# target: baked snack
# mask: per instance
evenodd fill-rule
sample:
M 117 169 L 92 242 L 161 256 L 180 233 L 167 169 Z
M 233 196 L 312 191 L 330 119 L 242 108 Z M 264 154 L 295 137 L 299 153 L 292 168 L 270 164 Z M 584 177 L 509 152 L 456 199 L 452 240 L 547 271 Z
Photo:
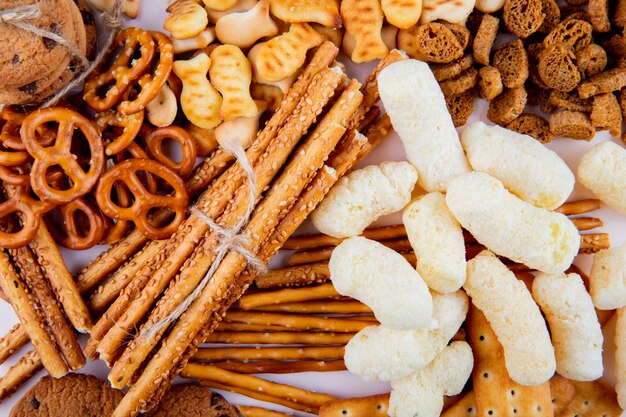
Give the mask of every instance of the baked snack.
M 591 141 L 595 134 L 595 129 L 592 124 L 589 115 L 585 113 L 566 110 L 558 113 L 553 113 L 550 118 L 550 131 L 556 136 L 560 136 L 575 139 Z
M 68 416 L 93 417 L 99 417 L 111 415 L 123 396 L 121 391 L 111 388 L 108 382 L 89 375 L 77 374 L 70 374 L 58 379 L 48 376 L 44 377 L 24 395 L 11 411 L 10 417 L 64 417 Z
M 528 55 L 521 39 L 517 39 L 506 43 L 496 50 L 493 55 L 493 65 L 499 72 L 501 76 L 503 85 L 508 88 L 518 88 L 523 86 L 529 76 L 529 64 Z
M 522 113 L 520 116 L 508 124 L 506 128 L 522 134 L 530 136 L 542 143 L 549 143 L 554 139 L 554 135 L 550 130 L 549 122 L 542 117 L 531 113 Z
M 483 66 L 478 72 L 477 89 L 480 97 L 488 100 L 492 100 L 502 93 L 504 88 L 499 70 L 492 66 Z
M 523 39 L 527 38 L 538 30 L 541 26 L 545 17 L 543 10 L 542 0 L 506 0 L 503 9 L 503 19 L 505 24 L 509 31 L 518 37 Z
M 596 44 L 590 44 L 585 47 L 576 53 L 576 65 L 584 80 L 585 79 L 603 71 L 607 64 L 607 55 L 605 50 L 600 46 Z
M 433 73 L 437 81 L 442 82 L 447 80 L 459 76 L 463 72 L 467 70 L 473 66 L 474 60 L 471 54 L 467 54 L 462 57 L 456 60 L 449 63 L 443 64 L 431 64 L 430 66 Z
M 593 108 L 590 116 L 592 125 L 598 130 L 606 130 L 610 132 L 612 136 L 619 137 L 621 133 L 622 119 L 621 109 L 616 96 L 612 93 L 608 93 L 604 94 L 599 94 L 593 97 Z
M 527 102 L 527 93 L 524 87 L 518 87 L 520 88 L 506 89 L 489 103 L 489 107 L 487 115 L 488 119 L 496 123 L 504 126 L 516 119 L 524 110 Z
M 497 35 L 499 26 L 499 19 L 489 14 L 482 15 L 483 16 L 474 39 L 473 48 L 473 54 L 476 62 L 483 65 L 489 65 L 491 51 Z
M 176 385 L 168 390 L 159 404 L 154 410 L 145 415 L 148 417 L 238 417 L 239 415 L 236 409 L 219 394 L 212 391 L 204 387 L 192 385 Z
M 444 96 L 449 96 L 458 95 L 463 93 L 474 87 L 477 81 L 478 76 L 478 72 L 475 68 L 471 67 L 459 75 L 455 77 L 442 82 L 439 85 Z
M 466 91 L 458 94 L 447 96 L 445 98 L 447 108 L 452 118 L 455 127 L 459 127 L 465 125 L 467 121 L 474 109 L 474 92 L 471 88 Z

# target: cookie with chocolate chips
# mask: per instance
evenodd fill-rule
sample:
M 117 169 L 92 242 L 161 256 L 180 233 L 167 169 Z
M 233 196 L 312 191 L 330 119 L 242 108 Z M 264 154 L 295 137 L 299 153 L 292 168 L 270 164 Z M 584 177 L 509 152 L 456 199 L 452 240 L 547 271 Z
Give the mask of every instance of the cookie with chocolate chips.
M 60 68 L 67 66 L 69 59 L 68 51 L 56 42 L 36 35 L 7 23 L 0 25 L 0 88 L 25 86 L 35 81 L 48 77 Z M 68 39 L 74 39 L 76 35 L 75 28 L 69 1 L 49 0 L 0 0 L 0 10 L 4 11 L 18 6 L 31 5 L 39 7 L 40 12 L 38 17 L 29 20 L 26 22 L 39 28 L 48 30 Z
M 206 388 L 192 385 L 178 385 L 172 387 L 165 395 L 155 410 L 145 415 L 147 417 L 240 417 L 235 408 L 220 395 Z

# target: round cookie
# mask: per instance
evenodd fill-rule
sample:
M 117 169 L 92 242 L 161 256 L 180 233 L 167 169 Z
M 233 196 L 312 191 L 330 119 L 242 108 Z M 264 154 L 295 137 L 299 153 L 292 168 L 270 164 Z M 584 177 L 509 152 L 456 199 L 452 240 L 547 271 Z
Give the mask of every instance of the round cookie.
M 146 417 L 240 417 L 235 408 L 220 395 L 206 388 L 192 385 L 175 385 L 165 395 L 157 407 L 151 412 L 146 415 Z
M 42 38 L 9 24 L 0 25 L 0 88 L 23 86 L 39 79 L 47 77 L 60 67 L 68 64 L 63 62 L 68 56 L 67 50 L 53 41 Z M 0 9 L 6 9 L 22 5 L 37 4 L 41 10 L 41 16 L 28 22 L 38 27 L 47 29 L 57 33 L 67 39 L 74 39 L 75 29 L 68 1 L 48 0 L 0 0 Z
M 89 375 L 77 374 L 70 374 L 58 379 L 48 376 L 44 377 L 23 396 L 10 412 L 9 417 L 65 417 L 69 416 L 92 417 L 99 417 L 111 415 L 122 398 L 123 392 L 110 387 L 108 382 Z
M 97 31 L 96 22 L 91 9 L 86 0 L 74 0 L 80 11 L 81 16 L 83 24 L 85 28 L 86 34 L 86 56 L 91 60 L 95 55 L 97 43 Z

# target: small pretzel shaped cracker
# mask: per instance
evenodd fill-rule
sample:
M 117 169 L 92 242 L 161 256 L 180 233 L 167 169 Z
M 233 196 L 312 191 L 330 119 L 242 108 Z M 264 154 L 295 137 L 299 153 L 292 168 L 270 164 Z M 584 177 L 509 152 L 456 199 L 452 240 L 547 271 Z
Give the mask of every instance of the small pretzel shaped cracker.
M 305 23 L 295 23 L 290 26 L 289 31 L 268 41 L 259 49 L 256 62 L 257 68 L 261 77 L 270 81 L 279 81 L 293 74 L 303 65 L 306 58 L 306 53 L 309 49 L 320 45 L 324 40 L 322 36 L 309 25 Z
M 175 74 L 183 81 L 183 89 L 180 99 L 181 105 L 183 112 L 190 122 L 199 127 L 207 129 L 211 129 L 217 126 L 222 120 L 220 113 L 220 109 L 222 102 L 222 97 L 206 78 L 211 64 L 211 60 L 206 53 L 202 53 L 194 58 L 184 61 L 175 61 L 173 69 Z
M 251 117 L 255 116 L 258 110 L 256 105 L 250 94 L 250 88 L 252 73 L 250 63 L 243 53 L 238 47 L 231 45 L 221 45 L 214 49 L 210 56 L 211 64 L 209 71 L 210 77 L 210 81 L 221 94 L 223 98 L 220 113 L 225 122 L 241 117 Z
M 254 7 L 247 11 L 240 13 L 233 13 L 223 17 L 218 20 L 215 27 L 216 35 L 219 40 L 222 44 L 234 45 L 243 48 L 248 48 L 261 38 L 273 36 L 279 33 L 279 28 L 270 16 L 270 8 L 268 0 L 260 0 Z
M 21 125 L 28 114 L 17 111 L 10 106 L 6 106 L 2 109 L 1 118 L 5 120 L 5 123 L 0 132 L 0 141 L 7 148 L 19 151 L 23 151 L 26 149 L 21 139 L 20 134 Z M 37 141 L 44 146 L 48 146 L 55 140 L 55 135 L 53 131 L 46 126 L 42 126 L 37 132 L 38 134 Z
M 339 13 L 339 2 L 336 0 L 319 1 L 315 0 L 270 0 L 270 5 L 272 14 L 285 22 L 294 23 L 300 22 L 305 23 L 315 22 L 327 27 L 340 28 L 342 23 Z
M 53 208 L 54 206 L 45 202 L 36 200 L 30 196 L 30 187 L 14 187 L 12 196 L 2 203 L 0 203 L 0 219 L 4 218 L 13 214 L 19 213 L 22 226 L 21 230 L 13 233 L 4 231 L 0 231 L 0 246 L 11 249 L 19 248 L 31 242 L 35 238 L 43 214 Z
M 165 19 L 163 27 L 170 32 L 175 39 L 187 39 L 195 37 L 207 27 L 208 23 L 207 11 L 196 1 L 192 0 L 178 0 L 169 6 L 166 11 L 170 14 Z
M 83 116 L 76 112 L 63 108 L 44 108 L 36 111 L 27 116 L 22 126 L 21 133 L 22 140 L 28 152 L 34 159 L 30 175 L 33 190 L 44 201 L 58 205 L 66 204 L 84 195 L 91 190 L 96 183 L 104 167 L 104 155 L 101 135 L 96 126 Z M 71 147 L 75 129 L 80 130 L 89 148 L 89 156 L 90 166 L 86 172 L 79 163 L 77 155 L 72 154 Z M 35 133 L 38 127 L 51 122 L 59 123 L 54 144 L 49 147 L 44 147 L 36 141 Z M 71 186 L 65 190 L 56 189 L 49 184 L 46 175 L 49 168 L 59 165 L 71 181 Z
M 381 37 L 381 32 L 383 24 L 383 14 L 379 0 L 344 0 L 341 4 L 341 14 L 346 30 L 357 42 L 351 57 L 352 61 L 356 63 L 368 62 L 378 58 L 383 58 L 390 52 Z
M 98 185 L 96 196 L 98 204 L 102 211 L 111 218 L 133 221 L 138 229 L 145 235 L 152 239 L 163 239 L 169 237 L 178 227 L 184 221 L 189 203 L 189 197 L 185 183 L 175 172 L 157 161 L 146 159 L 129 159 L 118 164 L 102 176 Z M 174 190 L 173 195 L 164 196 L 149 192 L 136 174 L 141 171 L 149 173 L 166 181 Z M 113 184 L 118 181 L 123 182 L 134 196 L 134 203 L 129 207 L 121 207 L 111 200 L 111 193 Z M 150 222 L 151 210 L 165 208 L 175 213 L 174 219 L 168 224 L 158 228 Z
M 130 115 L 139 112 L 145 108 L 152 100 L 158 96 L 159 92 L 167 81 L 172 70 L 174 56 L 172 43 L 167 36 L 159 32 L 153 31 L 150 33 L 156 42 L 159 56 L 157 66 L 150 72 L 140 77 L 138 83 L 140 90 L 137 96 L 132 101 L 126 100 L 119 104 L 118 109 L 122 114 Z
M 69 249 L 78 250 L 88 249 L 100 243 L 106 230 L 106 223 L 104 217 L 98 208 L 83 198 L 80 198 L 57 208 L 59 214 L 62 220 L 62 226 L 60 227 L 52 222 L 47 220 L 48 228 L 56 242 Z M 82 220 L 77 213 L 82 213 L 84 217 Z
M 146 149 L 149 155 L 154 159 L 160 162 L 174 171 L 182 178 L 188 177 L 191 173 L 195 164 L 197 153 L 197 146 L 194 138 L 183 129 L 177 126 L 169 126 L 154 130 L 153 132 L 146 137 Z M 163 141 L 167 139 L 171 139 L 178 143 L 182 152 L 182 156 L 179 163 L 175 161 L 164 153 L 162 147 Z
M 113 108 L 133 82 L 148 70 L 155 53 L 155 42 L 150 33 L 138 28 L 129 28 L 117 33 L 112 48 L 115 49 L 120 47 L 123 49 L 109 68 L 100 72 L 96 71 L 86 80 L 83 90 L 83 98 L 91 108 L 99 112 L 107 111 Z M 112 86 L 107 89 L 104 97 L 99 96 L 98 90 L 106 86 Z M 140 57 L 134 59 L 138 47 L 140 52 Z
M 106 155 L 114 155 L 124 150 L 132 143 L 142 127 L 144 119 L 144 110 L 130 115 L 124 115 L 119 113 L 115 110 L 109 110 L 109 111 L 97 114 L 93 120 L 103 134 L 108 127 L 113 127 L 122 128 L 121 134 L 117 135 L 113 140 L 106 144 L 105 151 Z
M 206 7 L 214 10 L 223 11 L 230 8 L 235 6 L 238 1 L 236 0 L 204 0 L 204 3 Z

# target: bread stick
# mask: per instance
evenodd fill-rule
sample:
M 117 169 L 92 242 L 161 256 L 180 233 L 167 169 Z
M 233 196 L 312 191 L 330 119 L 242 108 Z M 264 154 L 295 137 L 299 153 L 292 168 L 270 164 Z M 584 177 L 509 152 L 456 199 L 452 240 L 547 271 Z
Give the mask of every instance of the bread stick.
M 347 344 L 355 333 L 314 332 L 235 332 L 215 331 L 206 337 L 205 342 L 210 343 L 245 344 L 283 344 L 287 345 L 291 344 L 302 345 L 337 345 Z
M 243 296 L 239 299 L 238 306 L 243 310 L 252 310 L 260 307 L 286 303 L 299 302 L 313 300 L 317 300 L 331 297 L 335 297 L 340 295 L 335 289 L 332 284 L 323 284 L 323 285 L 312 287 L 307 287 L 299 289 L 286 289 L 274 291 L 262 292 Z
M 4 363 L 12 354 L 22 347 L 27 344 L 30 340 L 29 336 L 24 327 L 21 323 L 17 323 L 19 324 L 14 325 L 10 330 L 4 337 L 0 338 L 0 363 Z
M 301 360 L 314 359 L 318 360 L 333 359 L 343 359 L 344 347 L 309 346 L 311 347 L 270 347 L 266 348 L 252 347 L 229 347 L 219 348 L 215 347 L 198 349 L 192 360 L 197 361 L 222 361 L 226 360 L 243 361 L 270 360 Z
M 373 314 L 372 310 L 364 304 L 357 301 L 345 301 L 324 300 L 320 301 L 312 301 L 297 303 L 288 303 L 255 308 L 255 311 L 281 312 L 290 313 L 313 314 Z
M 4 399 L 13 393 L 24 383 L 43 367 L 42 362 L 36 351 L 30 351 L 19 360 L 17 364 L 9 368 L 8 372 L 0 379 L 0 401 Z

